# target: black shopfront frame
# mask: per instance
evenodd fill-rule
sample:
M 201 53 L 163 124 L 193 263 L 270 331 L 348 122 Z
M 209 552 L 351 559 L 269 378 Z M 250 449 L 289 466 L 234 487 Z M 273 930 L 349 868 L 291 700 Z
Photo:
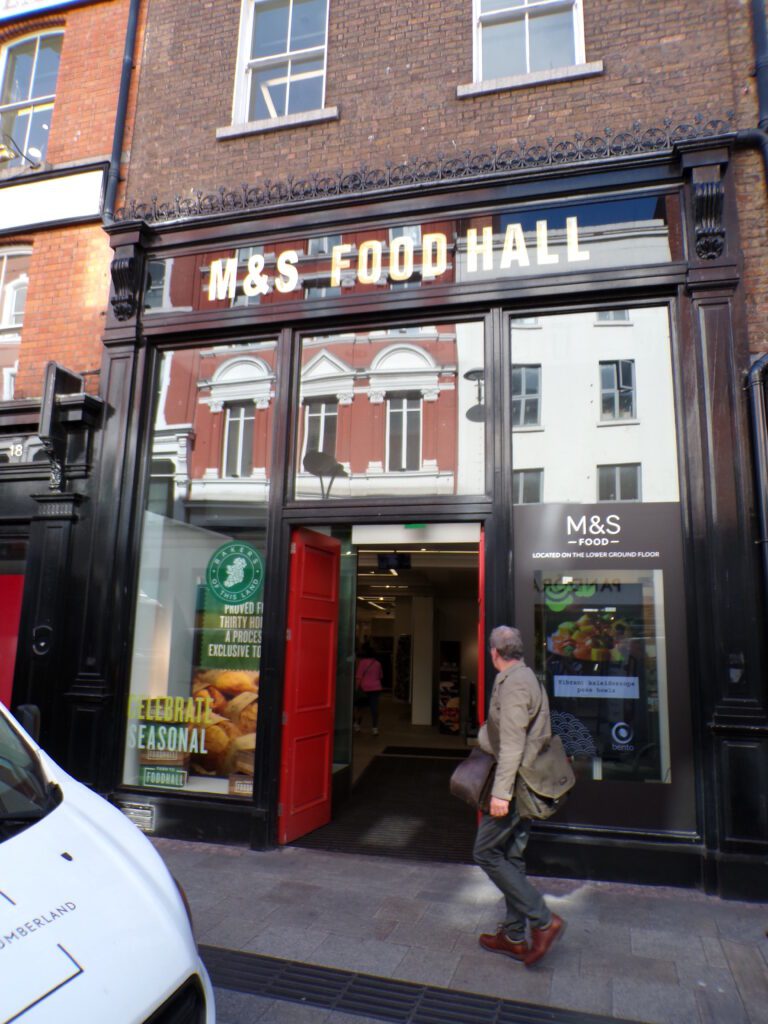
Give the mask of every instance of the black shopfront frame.
M 100 440 L 99 467 L 93 490 L 92 553 L 84 596 L 79 670 L 64 725 L 71 768 L 119 803 L 134 801 L 154 806 L 159 834 L 268 847 L 275 843 L 286 615 L 285 593 L 292 527 L 335 523 L 482 522 L 485 533 L 486 624 L 514 619 L 511 431 L 506 429 L 511 402 L 509 373 L 490 373 L 484 398 L 488 406 L 485 453 L 487 494 L 426 500 L 363 498 L 341 502 L 292 501 L 295 411 L 298 395 L 298 340 L 302 333 L 349 326 L 485 318 L 487 367 L 508 368 L 506 319 L 510 314 L 532 316 L 548 312 L 668 304 L 671 312 L 686 603 L 697 804 L 695 831 L 678 834 L 639 827 L 569 826 L 555 822 L 538 827 L 530 858 L 534 872 L 693 885 L 735 896 L 764 891 L 765 823 L 743 794 L 745 784 L 759 780 L 764 804 L 767 786 L 762 639 L 743 612 L 751 607 L 763 621 L 757 565 L 752 556 L 751 485 L 746 412 L 739 381 L 747 366 L 738 262 L 738 242 L 728 140 L 720 139 L 659 154 L 494 179 L 381 191 L 381 195 L 315 200 L 260 212 L 236 212 L 169 224 L 117 223 L 108 228 L 114 252 L 112 309 L 105 329 L 101 392 L 110 411 Z M 131 791 L 119 786 L 142 515 L 158 352 L 218 341 L 233 342 L 277 335 L 279 360 L 272 465 L 283 469 L 273 474 L 267 518 L 270 555 L 265 588 L 264 646 L 253 802 Z M 282 236 L 344 232 L 369 226 L 500 210 L 517 204 L 638 193 L 679 193 L 686 259 L 648 266 L 429 288 L 205 313 L 140 314 L 146 260 L 235 247 Z M 720 180 L 725 193 L 724 252 L 715 260 L 697 256 L 696 180 L 701 177 Z

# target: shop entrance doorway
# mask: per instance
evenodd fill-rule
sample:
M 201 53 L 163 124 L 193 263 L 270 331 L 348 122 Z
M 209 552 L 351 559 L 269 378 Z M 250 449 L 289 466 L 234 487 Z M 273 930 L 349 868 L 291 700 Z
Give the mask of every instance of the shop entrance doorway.
M 305 828 L 302 846 L 419 857 L 432 850 L 436 858 L 446 854 L 446 832 L 456 835 L 456 823 L 463 819 L 467 835 L 456 860 L 469 855 L 473 818 L 448 793 L 447 780 L 453 768 L 476 741 L 479 713 L 482 707 L 483 639 L 481 567 L 482 533 L 479 524 L 435 524 L 427 525 L 355 526 L 322 531 L 340 544 L 338 624 L 333 723 L 333 749 L 326 768 L 333 790 L 328 823 Z M 381 692 L 363 694 L 356 684 L 356 671 L 362 656 L 375 665 L 370 677 L 380 678 Z M 281 824 L 281 842 L 292 842 L 301 836 Z M 286 710 L 294 687 L 286 658 Z M 283 750 L 290 743 L 284 724 Z
M 13 683 L 23 591 L 27 543 L 26 538 L 0 538 L 0 702 L 10 709 L 11 704 Z

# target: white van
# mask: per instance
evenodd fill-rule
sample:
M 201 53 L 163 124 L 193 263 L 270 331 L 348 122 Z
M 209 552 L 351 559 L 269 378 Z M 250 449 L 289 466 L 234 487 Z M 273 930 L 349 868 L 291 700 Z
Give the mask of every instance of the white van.
M 0 705 L 0 1024 L 213 1024 L 216 1018 L 210 981 L 199 957 L 182 895 L 161 859 L 145 836 L 116 808 L 62 771 Z

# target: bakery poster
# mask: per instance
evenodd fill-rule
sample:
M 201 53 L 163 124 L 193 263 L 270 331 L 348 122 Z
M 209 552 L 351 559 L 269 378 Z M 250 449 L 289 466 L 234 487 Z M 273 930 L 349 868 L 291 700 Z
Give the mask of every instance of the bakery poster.
M 193 658 L 186 696 L 132 696 L 129 708 L 129 747 L 137 748 L 140 785 L 156 788 L 224 791 L 232 795 L 248 796 L 252 793 L 262 637 L 264 565 L 262 554 L 246 542 L 232 541 L 220 546 L 209 558 L 205 573 L 192 596 L 194 604 Z
M 603 759 L 606 778 L 658 778 L 658 705 L 655 674 L 656 639 L 653 618 L 653 588 L 650 574 L 624 572 L 610 575 L 586 573 L 549 577 L 536 573 L 533 582 L 537 593 L 535 629 L 538 669 L 544 675 L 550 699 L 553 727 L 561 735 L 569 755 Z

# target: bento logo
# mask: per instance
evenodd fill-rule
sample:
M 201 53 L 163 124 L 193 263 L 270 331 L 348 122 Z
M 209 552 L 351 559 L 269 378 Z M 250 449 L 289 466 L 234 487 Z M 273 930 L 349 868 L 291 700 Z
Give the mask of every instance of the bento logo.
M 262 586 L 264 577 L 264 565 L 260 553 L 249 545 L 241 542 L 230 542 L 220 547 L 213 555 L 208 563 L 206 577 L 209 588 L 218 599 L 227 604 L 240 604 L 252 598 Z
M 577 535 L 575 539 L 569 539 L 567 543 L 580 546 L 605 546 L 618 543 L 617 537 L 621 532 L 621 525 L 620 516 L 616 514 L 611 514 L 604 516 L 598 514 L 586 515 L 577 518 L 570 515 L 566 516 L 566 531 L 569 538 L 573 535 Z
M 612 746 L 613 750 L 618 751 L 634 751 L 634 746 L 632 742 L 634 738 L 634 732 L 631 726 L 627 723 L 622 721 L 614 724 L 611 730 L 611 736 L 613 741 Z

